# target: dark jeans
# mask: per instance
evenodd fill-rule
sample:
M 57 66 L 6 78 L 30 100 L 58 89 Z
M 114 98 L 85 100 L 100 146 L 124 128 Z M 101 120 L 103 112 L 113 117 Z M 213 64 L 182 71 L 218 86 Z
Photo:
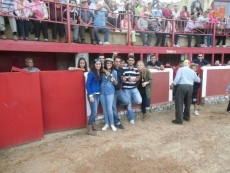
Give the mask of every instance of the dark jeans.
M 57 39 L 57 32 L 58 32 L 60 37 L 64 37 L 64 24 L 57 23 L 53 23 L 51 24 L 52 32 L 52 37 L 53 39 Z
M 85 26 L 79 26 L 79 28 L 81 40 L 85 40 L 85 30 L 88 30 L 89 30 L 91 41 L 93 41 L 95 39 L 94 34 L 94 28 L 90 27 L 87 27 L 89 28 L 85 29 Z
M 24 30 L 24 35 L 27 39 L 29 36 L 29 32 L 30 22 L 28 20 L 16 19 L 17 27 L 18 35 L 19 37 L 23 37 L 23 28 Z
M 120 25 L 118 21 L 120 21 L 116 18 L 114 18 L 108 17 L 107 20 L 109 23 L 113 25 L 113 27 L 120 28 Z
M 139 91 L 142 98 L 142 99 L 141 107 L 142 113 L 146 113 L 146 107 L 149 107 L 150 105 L 150 98 L 147 98 L 146 92 L 145 89 L 143 89 L 139 90 Z
M 157 38 L 157 40 L 155 46 L 159 46 L 159 45 L 161 41 L 161 46 L 165 46 L 165 43 L 166 33 L 155 33 L 155 34 Z
M 217 41 L 216 45 L 219 45 L 222 39 L 222 45 L 225 45 L 226 43 L 226 36 L 217 36 Z
M 230 100 L 227 108 L 227 111 L 230 112 Z
M 147 44 L 145 45 L 150 45 L 153 39 L 154 35 L 154 33 L 152 32 L 143 32 L 141 31 L 140 33 L 143 44 L 143 45 Z M 147 37 L 147 42 L 146 40 L 146 36 L 144 35 L 147 35 L 148 39 Z
M 179 38 L 179 34 L 174 34 L 174 44 L 177 45 L 178 43 Z M 172 34 L 168 34 L 170 35 L 171 38 L 172 36 Z
M 192 85 L 184 84 L 180 84 L 182 85 L 178 85 L 176 93 L 175 101 L 176 117 L 176 121 L 181 122 L 183 122 L 182 117 L 186 118 L 184 119 L 190 120 L 190 110 L 191 100 L 193 91 L 193 87 Z M 183 105 L 185 105 L 184 112 L 183 114 Z
M 200 35 L 187 35 L 188 45 L 188 47 L 191 47 L 192 36 L 194 36 L 196 41 L 195 42 L 195 46 L 199 46 L 200 42 Z
M 44 39 L 48 39 L 48 29 L 47 22 L 45 21 L 41 21 L 41 22 L 37 20 L 31 20 L 34 26 L 35 36 L 35 38 L 39 38 L 40 36 L 40 31 L 42 31 Z

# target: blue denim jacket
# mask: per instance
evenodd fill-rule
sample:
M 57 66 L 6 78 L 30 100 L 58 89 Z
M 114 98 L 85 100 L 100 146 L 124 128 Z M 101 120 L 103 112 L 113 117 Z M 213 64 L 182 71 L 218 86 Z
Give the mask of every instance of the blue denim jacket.
M 100 93 L 101 94 L 107 95 L 114 94 L 115 92 L 114 84 L 111 82 L 111 76 L 108 77 L 103 73 L 101 82 L 100 87 L 101 88 Z M 117 72 L 118 71 L 114 70 L 113 69 L 112 74 L 116 81 L 117 81 Z

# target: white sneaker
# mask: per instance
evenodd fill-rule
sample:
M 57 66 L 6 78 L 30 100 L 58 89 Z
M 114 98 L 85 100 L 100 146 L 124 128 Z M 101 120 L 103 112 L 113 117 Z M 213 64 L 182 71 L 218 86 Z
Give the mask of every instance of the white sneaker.
M 114 132 L 118 130 L 117 129 L 112 123 L 111 127 Z
M 104 45 L 110 45 L 110 43 L 108 42 L 104 42 Z
M 198 116 L 199 114 L 197 110 L 195 110 L 194 113 L 194 115 Z
M 226 45 L 222 45 L 222 47 L 226 47 Z
M 204 43 L 203 46 L 203 47 L 207 47 Z
M 219 45 L 216 45 L 216 47 L 219 47 Z
M 134 124 L 135 123 L 134 120 L 130 120 L 130 124 Z
M 102 45 L 102 42 L 100 40 L 99 44 Z
M 120 32 L 120 30 L 115 30 L 115 32 Z
M 105 126 L 101 129 L 104 131 L 108 129 L 109 127 L 108 123 L 107 125 L 106 123 Z
M 178 45 L 176 45 L 176 47 L 181 47 Z
M 211 45 L 208 47 L 213 47 Z

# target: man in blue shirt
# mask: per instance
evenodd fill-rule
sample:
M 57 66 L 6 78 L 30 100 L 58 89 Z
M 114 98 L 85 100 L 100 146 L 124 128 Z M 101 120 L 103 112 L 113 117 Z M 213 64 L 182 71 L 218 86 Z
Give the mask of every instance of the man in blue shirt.
M 203 60 L 203 56 L 200 52 L 200 54 L 198 54 L 197 59 L 195 59 L 191 62 L 194 64 L 202 66 L 211 66 L 209 62 L 204 59 Z
M 109 11 L 110 11 L 108 6 L 104 3 L 103 5 L 102 2 L 98 2 L 97 5 L 97 9 L 95 10 L 94 19 L 94 33 L 96 40 L 99 43 L 97 44 L 102 44 L 102 43 L 99 33 L 100 32 L 104 34 L 104 45 L 108 45 L 111 44 L 107 41 L 109 41 L 110 31 L 108 28 L 104 28 L 106 27 L 106 11 L 103 11 L 103 7 L 107 9 Z
M 171 121 L 173 122 L 171 123 L 178 124 L 183 124 L 182 116 L 185 121 L 190 121 L 190 109 L 191 101 L 193 90 L 193 86 L 194 82 L 196 82 L 200 83 L 200 79 L 194 71 L 189 67 L 190 63 L 189 60 L 185 60 L 184 65 L 184 67 L 179 68 L 179 69 L 173 82 L 170 86 L 170 90 L 171 88 L 173 90 L 175 85 L 178 85 L 177 88 L 175 99 L 175 107 L 176 111 L 175 115 L 176 119 Z M 183 103 L 185 105 L 184 112 L 183 109 Z

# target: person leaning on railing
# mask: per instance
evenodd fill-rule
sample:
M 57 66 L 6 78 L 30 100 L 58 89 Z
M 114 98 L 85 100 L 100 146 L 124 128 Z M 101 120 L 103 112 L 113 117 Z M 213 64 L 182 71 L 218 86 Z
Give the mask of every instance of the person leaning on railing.
M 143 17 L 140 17 L 137 22 L 137 26 L 139 31 L 140 29 L 140 33 L 143 44 L 143 46 L 150 46 L 154 36 L 154 33 L 152 32 L 147 32 L 149 31 L 148 26 L 148 21 L 149 13 L 147 12 L 145 12 Z M 147 42 L 146 40 L 146 36 L 144 35 L 147 35 L 148 39 L 147 37 Z
M 170 33 L 171 36 L 173 34 L 171 34 L 173 30 L 174 29 L 174 47 L 181 47 L 178 45 L 179 35 L 180 34 L 176 34 L 176 23 L 174 23 L 174 28 L 173 27 L 172 22 L 175 22 L 175 17 L 176 16 L 172 15 L 167 19 L 170 19 L 166 21 L 165 29 L 165 33 Z
M 48 26 L 46 21 L 44 21 L 48 19 L 48 14 L 47 7 L 45 3 L 38 0 L 33 0 L 33 2 L 31 4 L 31 16 L 38 20 L 31 20 L 34 26 L 35 32 L 35 41 L 38 41 L 40 37 L 40 33 L 42 29 L 43 36 L 46 43 L 48 40 Z
M 16 19 L 18 34 L 19 40 L 28 40 L 29 38 L 29 29 L 30 23 L 29 19 L 30 11 L 30 3 L 26 0 L 15 0 L 14 3 L 14 15 L 17 16 Z M 23 36 L 23 32 L 24 34 L 24 39 Z M 24 29 L 24 33 L 23 31 Z
M 85 44 L 86 43 L 85 40 L 85 30 L 89 29 L 90 36 L 91 40 L 91 44 L 94 44 L 95 46 L 96 43 L 94 39 L 95 39 L 94 34 L 94 28 L 90 26 L 93 22 L 93 15 L 91 11 L 89 11 L 89 8 L 86 0 L 83 0 L 81 1 L 82 5 L 81 3 L 81 8 L 79 12 L 79 18 L 81 26 L 79 28 L 81 40 L 81 43 Z
M 111 12 L 109 14 L 108 12 L 108 17 L 107 19 L 110 24 L 112 24 L 112 27 L 119 28 L 120 28 L 120 22 L 118 18 L 119 14 L 117 13 L 119 12 L 117 6 L 116 2 L 115 0 L 111 0 L 111 2 L 109 4 L 109 8 Z M 120 31 L 116 29 L 115 32 L 119 32 Z
M 15 41 L 18 40 L 17 33 L 17 27 L 16 22 L 14 17 L 10 17 L 13 16 L 14 6 L 14 0 L 1 0 L 0 7 L 0 15 L 9 15 L 8 18 L 12 32 L 13 32 L 13 38 Z M 0 16 L 0 29 L 1 39 L 7 39 L 7 37 L 6 37 L 4 32 L 5 30 L 5 23 L 4 16 Z
M 131 39 L 131 43 L 133 46 L 136 41 L 136 37 L 134 29 L 133 31 L 132 28 L 131 21 L 128 20 L 128 14 L 126 14 L 125 13 L 124 18 L 121 22 L 121 29 L 123 30 L 120 30 L 124 33 L 128 33 L 128 29 L 131 29 L 130 30 Z M 130 37 L 130 36 L 127 35 L 127 44 L 128 42 L 128 37 Z M 129 28 L 128 27 L 129 24 Z
M 187 10 L 187 6 L 183 6 L 182 9 L 182 11 L 180 13 L 180 20 L 184 20 L 180 22 L 179 27 L 184 28 L 187 22 L 185 21 L 188 21 L 190 16 L 190 14 Z
M 206 30 L 206 26 L 209 21 L 208 14 L 207 12 L 204 12 L 204 14 L 201 14 L 198 18 L 198 24 L 200 25 L 201 29 L 199 29 L 198 33 L 204 34 L 200 36 L 200 47 L 204 47 L 203 48 L 207 47 L 204 43 L 204 41 L 205 35 L 204 35 Z
M 223 17 L 219 19 L 219 23 L 217 25 L 217 33 L 216 31 L 217 36 L 217 40 L 216 47 L 219 47 L 220 42 L 222 41 L 222 47 L 226 47 L 226 36 L 224 31 L 225 31 L 226 24 L 225 22 L 225 18 Z
M 50 3 L 50 10 L 49 8 L 50 16 L 50 20 L 60 22 L 62 22 L 62 18 L 63 14 L 62 15 L 63 10 L 62 6 L 60 3 L 59 5 L 60 1 L 61 0 L 54 0 L 55 3 Z M 51 23 L 52 33 L 52 37 L 54 42 L 58 42 L 57 37 L 57 31 L 59 34 L 61 42 L 64 42 L 64 24 L 60 23 L 53 22 Z
M 76 43 L 80 43 L 79 39 L 78 41 L 79 31 L 79 25 L 75 25 L 79 23 L 78 18 L 78 12 L 76 10 L 76 4 L 75 0 L 70 0 L 70 6 L 69 10 L 70 8 L 69 14 L 70 12 L 70 21 L 71 27 L 73 30 L 73 42 Z M 63 16 L 66 21 L 67 15 L 67 10 L 65 9 L 63 13 Z M 65 27 L 66 36 L 68 32 L 67 29 L 67 24 Z

